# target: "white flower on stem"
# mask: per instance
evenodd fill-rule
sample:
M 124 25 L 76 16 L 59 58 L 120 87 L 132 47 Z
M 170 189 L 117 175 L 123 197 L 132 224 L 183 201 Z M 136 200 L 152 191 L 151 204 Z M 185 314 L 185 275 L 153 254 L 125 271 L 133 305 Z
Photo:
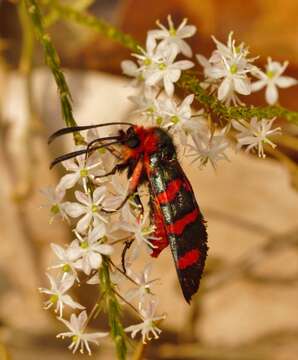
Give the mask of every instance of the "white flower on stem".
M 60 269 L 63 273 L 62 279 L 65 279 L 67 277 L 72 277 L 76 279 L 78 282 L 78 276 L 76 270 L 76 265 L 75 263 L 77 259 L 78 261 L 78 257 L 74 255 L 72 251 L 73 246 L 72 242 L 66 249 L 62 247 L 59 245 L 53 243 L 52 242 L 51 247 L 58 259 L 58 263 L 50 267 L 50 269 Z
M 238 142 L 237 148 L 241 148 L 243 146 L 247 146 L 246 150 L 247 152 L 254 148 L 256 148 L 258 152 L 258 156 L 263 158 L 266 156 L 264 152 L 264 144 L 268 144 L 274 148 L 277 146 L 267 137 L 273 134 L 280 134 L 281 130 L 279 127 L 272 129 L 271 128 L 275 118 L 271 119 L 262 119 L 258 121 L 257 117 L 253 117 L 248 124 L 247 120 L 242 119 L 238 121 L 232 119 L 232 124 L 235 129 L 240 132 L 236 135 Z
M 158 48 L 163 49 L 170 45 L 174 44 L 177 48 L 179 52 L 188 57 L 192 57 L 192 50 L 191 48 L 184 39 L 190 37 L 194 35 L 196 31 L 196 27 L 192 25 L 187 25 L 187 19 L 184 19 L 176 30 L 172 20 L 170 14 L 167 19 L 168 21 L 169 28 L 167 28 L 158 21 L 157 20 L 157 24 L 161 29 L 153 30 L 149 31 L 148 36 L 152 37 L 156 40 L 160 40 L 162 41 L 158 44 Z
M 51 217 L 50 219 L 50 223 L 52 223 L 57 216 L 63 217 L 61 218 L 64 219 L 68 220 L 68 218 L 67 214 L 65 210 L 65 205 L 62 201 L 64 197 L 65 193 L 64 191 L 58 191 L 57 188 L 48 187 L 48 188 L 41 190 L 42 194 L 48 199 L 48 204 L 44 206 L 46 206 L 50 208 Z
M 84 233 L 88 228 L 91 223 L 95 228 L 103 223 L 107 223 L 108 221 L 105 216 L 101 215 L 102 205 L 103 201 L 106 195 L 107 189 L 104 185 L 100 187 L 97 187 L 93 193 L 93 196 L 85 194 L 79 191 L 75 191 L 75 196 L 78 202 L 69 202 L 65 203 L 65 210 L 67 214 L 71 217 L 76 218 L 84 215 L 78 222 L 76 226 L 76 230 L 81 233 Z
M 46 274 L 50 282 L 51 288 L 52 289 L 40 288 L 39 287 L 39 291 L 46 294 L 51 295 L 50 299 L 44 303 L 44 308 L 47 309 L 51 308 L 52 306 L 56 306 L 55 311 L 59 313 L 59 317 L 62 317 L 64 305 L 66 305 L 74 309 L 84 309 L 84 306 L 74 301 L 69 295 L 65 294 L 74 284 L 74 278 L 72 277 L 65 278 L 64 280 L 59 281 L 55 281 L 53 277 L 48 274 Z
M 145 344 L 147 340 L 151 341 L 153 335 L 155 339 L 159 338 L 159 334 L 161 333 L 161 329 L 159 329 L 156 323 L 157 322 L 161 320 L 165 319 L 165 315 L 159 316 L 155 316 L 155 314 L 157 303 L 153 301 L 150 301 L 147 309 L 141 308 L 140 311 L 141 316 L 143 320 L 143 322 L 139 324 L 130 326 L 125 329 L 126 332 L 131 332 L 131 337 L 134 338 L 138 332 L 141 332 L 142 336 L 143 343 Z
M 108 332 L 102 332 L 86 333 L 86 328 L 88 323 L 88 319 L 86 311 L 82 311 L 77 317 L 75 314 L 71 314 L 70 321 L 64 319 L 60 319 L 70 331 L 61 333 L 57 335 L 57 338 L 61 338 L 70 337 L 72 341 L 68 348 L 74 353 L 80 348 L 80 351 L 83 355 L 85 347 L 89 355 L 91 355 L 91 350 L 89 344 L 90 342 L 99 346 L 98 339 L 108 336 Z
M 174 83 L 178 81 L 180 77 L 183 70 L 187 70 L 194 66 L 193 62 L 186 60 L 182 60 L 174 62 L 176 57 L 178 53 L 177 46 L 171 45 L 160 51 L 160 55 L 156 62 L 152 65 L 148 71 L 145 76 L 145 85 L 150 86 L 163 85 L 165 91 L 168 96 L 172 96 L 174 92 Z
M 103 202 L 103 206 L 105 210 L 113 210 L 119 207 L 126 197 L 128 193 L 129 183 L 127 179 L 124 181 L 120 181 L 122 180 L 119 174 L 116 174 L 111 176 L 111 183 L 113 191 L 109 191 L 106 196 Z M 128 206 L 128 201 L 127 203 L 123 206 Z
M 194 158 L 192 163 L 199 160 L 201 167 L 206 165 L 209 161 L 214 169 L 216 166 L 216 162 L 220 160 L 228 160 L 228 159 L 224 151 L 228 148 L 229 144 L 228 140 L 225 135 L 227 130 L 224 128 L 217 134 L 209 132 L 204 134 L 196 134 L 192 136 L 194 145 L 189 144 L 190 151 L 188 155 Z
M 251 92 L 250 78 L 246 75 L 255 71 L 256 67 L 251 64 L 254 59 L 247 59 L 248 50 L 243 43 L 238 46 L 235 45 L 235 40 L 233 40 L 233 35 L 232 31 L 229 35 L 227 45 L 220 42 L 214 37 L 213 38 L 217 48 L 212 54 L 209 60 L 208 60 L 201 55 L 196 56 L 198 60 L 204 68 L 204 72 L 207 83 L 216 84 L 218 89 L 217 94 L 218 99 L 228 104 L 233 103 L 241 103 L 236 94 L 237 93 L 243 95 L 249 95 Z
M 194 95 L 192 94 L 186 97 L 178 106 L 174 99 L 168 98 L 164 101 L 162 111 L 163 117 L 166 119 L 162 125 L 163 127 L 168 129 L 171 133 L 179 135 L 182 144 L 186 144 L 187 135 L 191 133 L 198 132 L 202 127 L 203 112 L 199 112 L 196 116 L 193 116 L 192 113 L 191 105 L 194 99 Z
M 130 60 L 125 60 L 121 62 L 121 67 L 124 74 L 135 78 L 132 84 L 132 86 L 136 87 L 140 85 L 144 85 L 144 81 L 146 77 L 146 72 L 151 68 L 152 64 L 155 64 L 158 60 L 160 56 L 159 54 L 155 52 L 156 48 L 156 43 L 153 38 L 147 36 L 146 46 L 146 50 L 140 48 L 140 54 L 131 54 L 137 58 L 138 65 L 134 62 Z
M 130 302 L 134 299 L 137 298 L 142 305 L 145 297 L 145 296 L 151 293 L 151 287 L 153 283 L 154 282 L 158 280 L 159 279 L 150 279 L 150 275 L 152 267 L 152 266 L 153 265 L 149 264 L 147 265 L 146 265 L 143 271 L 139 273 L 137 273 L 133 272 L 129 267 L 127 270 L 127 275 L 136 283 L 137 287 L 131 288 L 133 289 L 128 290 L 125 296 L 125 299 Z
M 258 69 L 253 75 L 260 79 L 252 84 L 252 91 L 258 91 L 265 87 L 266 87 L 265 97 L 268 104 L 272 105 L 278 101 L 278 88 L 286 88 L 298 84 L 297 80 L 291 77 L 287 76 L 282 76 L 288 65 L 287 61 L 282 64 L 278 62 L 274 61 L 269 57 L 268 62 L 266 66 L 266 73 Z
M 121 229 L 130 233 L 134 236 L 135 240 L 133 245 L 133 249 L 132 256 L 128 258 L 131 262 L 136 259 L 139 254 L 140 248 L 145 244 L 147 244 L 148 248 L 151 249 L 155 247 L 152 243 L 152 240 L 159 240 L 159 237 L 154 236 L 155 230 L 155 226 L 150 224 L 148 226 L 148 215 L 137 218 L 130 213 L 125 213 L 125 217 L 119 225 Z
M 91 270 L 98 270 L 102 263 L 102 255 L 108 256 L 113 253 L 113 249 L 111 245 L 105 244 L 102 241 L 106 233 L 105 225 L 101 224 L 92 230 L 89 230 L 87 237 L 83 237 L 77 232 L 75 232 L 77 239 L 73 243 L 71 254 L 73 257 L 80 258 L 76 261 L 75 266 L 76 268 L 82 270 L 86 275 L 90 275 Z
M 160 101 L 156 98 L 157 94 L 156 91 L 152 91 L 152 88 L 148 88 L 144 93 L 137 96 L 130 96 L 129 99 L 138 107 L 131 113 L 134 114 L 140 114 L 145 116 L 147 120 L 158 123 L 162 120 L 160 116 Z
M 91 156 L 86 159 L 84 154 L 72 159 L 67 160 L 62 163 L 66 170 L 71 172 L 71 173 L 64 175 L 57 186 L 57 191 L 64 191 L 73 187 L 80 181 L 82 181 L 85 193 L 87 191 L 87 181 L 89 177 L 92 181 L 93 176 L 92 175 L 92 171 L 103 163 L 98 157 Z

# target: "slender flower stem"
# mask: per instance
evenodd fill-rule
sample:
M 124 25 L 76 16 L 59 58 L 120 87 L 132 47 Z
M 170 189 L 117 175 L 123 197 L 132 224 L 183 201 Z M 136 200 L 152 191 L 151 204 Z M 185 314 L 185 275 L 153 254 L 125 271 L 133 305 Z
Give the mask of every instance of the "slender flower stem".
M 265 118 L 269 119 L 275 117 L 282 117 L 286 119 L 290 122 L 298 124 L 298 112 L 289 110 L 283 107 L 279 106 L 253 107 L 255 106 L 226 106 L 222 103 L 214 96 L 206 93 L 206 91 L 200 86 L 200 82 L 194 75 L 189 72 L 182 73 L 182 75 L 178 83 L 179 86 L 185 90 L 187 90 L 195 94 L 195 99 L 199 102 L 210 111 L 215 114 L 219 118 L 228 120 L 237 119 L 249 119 L 253 117 L 257 117 L 260 119 Z
M 53 45 L 51 40 L 49 36 L 45 31 L 43 23 L 42 16 L 39 6 L 35 0 L 25 0 L 25 4 L 33 26 L 36 36 L 38 40 L 41 44 L 44 52 L 45 60 L 47 64 L 51 70 L 53 75 L 59 92 L 62 115 L 66 126 L 76 126 L 77 124 L 73 116 L 72 106 L 71 101 L 71 95 L 63 73 L 60 67 L 60 60 L 56 50 Z M 83 141 L 82 136 L 77 132 L 74 136 L 76 143 L 79 143 Z
M 114 290 L 114 286 L 111 281 L 110 276 L 109 269 L 109 265 L 108 258 L 104 257 L 101 269 L 99 274 L 100 280 L 100 286 L 103 296 L 103 301 L 105 301 L 105 305 L 108 313 L 109 323 L 112 337 L 115 343 L 116 348 L 117 356 L 119 360 L 125 360 L 127 352 L 126 335 L 123 327 L 121 321 L 121 315 L 119 303 Z

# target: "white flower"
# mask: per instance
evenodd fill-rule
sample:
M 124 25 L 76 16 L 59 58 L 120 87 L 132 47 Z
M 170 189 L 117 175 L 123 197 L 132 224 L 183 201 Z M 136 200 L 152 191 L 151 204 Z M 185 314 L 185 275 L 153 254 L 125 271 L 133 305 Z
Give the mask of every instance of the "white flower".
M 145 76 L 145 84 L 148 86 L 153 86 L 163 84 L 165 91 L 168 96 L 172 96 L 174 92 L 174 83 L 178 81 L 181 75 L 182 70 L 187 70 L 194 66 L 193 62 L 186 60 L 182 60 L 174 62 L 176 57 L 178 53 L 177 46 L 171 45 L 160 51 L 159 57 L 148 70 Z
M 91 350 L 89 346 L 89 342 L 98 345 L 98 339 L 108 336 L 108 332 L 103 332 L 87 333 L 85 332 L 88 321 L 88 319 L 86 311 L 82 311 L 77 317 L 75 314 L 71 314 L 70 321 L 63 319 L 58 319 L 63 322 L 70 331 L 58 334 L 57 337 L 58 338 L 70 337 L 72 341 L 69 348 L 74 354 L 80 346 L 80 352 L 84 354 L 85 347 L 90 356 L 91 354 Z
M 65 194 L 65 191 L 58 191 L 57 188 L 48 187 L 48 188 L 41 190 L 42 194 L 46 196 L 48 200 L 48 204 L 45 206 L 48 206 L 52 215 L 50 219 L 50 223 L 52 223 L 54 219 L 58 216 L 61 216 L 63 220 L 64 219 L 68 220 L 68 218 L 67 214 L 65 210 L 65 203 L 62 202 L 63 199 Z
M 189 144 L 190 151 L 188 155 L 194 157 L 194 159 L 192 162 L 199 160 L 201 166 L 205 166 L 209 160 L 214 169 L 216 166 L 216 162 L 223 159 L 228 160 L 227 155 L 226 157 L 225 151 L 229 145 L 229 143 L 225 135 L 226 133 L 226 127 L 216 134 L 213 134 L 210 132 L 204 134 L 192 135 L 194 145 Z
M 179 136 L 182 144 L 186 144 L 187 134 L 194 132 L 199 132 L 202 127 L 203 113 L 199 112 L 196 116 L 193 116 L 192 113 L 191 105 L 194 99 L 194 94 L 188 95 L 178 106 L 174 99 L 170 98 L 164 99 L 161 113 L 165 121 L 160 125 L 163 127 L 169 129 L 170 132 Z
M 155 226 L 147 223 L 148 218 L 148 214 L 138 219 L 136 218 L 130 213 L 125 213 L 125 218 L 121 223 L 120 221 L 119 227 L 123 230 L 132 233 L 134 236 L 135 240 L 133 248 L 133 253 L 130 259 L 128 260 L 133 261 L 138 256 L 140 248 L 144 245 L 144 243 L 148 245 L 150 250 L 150 248 L 154 248 L 156 247 L 152 244 L 152 240 L 159 240 L 159 237 L 154 236 L 155 230 Z
M 168 19 L 169 30 L 157 20 L 157 24 L 162 30 L 153 30 L 149 31 L 148 36 L 156 39 L 163 40 L 159 43 L 158 47 L 162 49 L 170 45 L 174 44 L 177 48 L 179 52 L 188 57 L 192 57 L 192 52 L 191 47 L 182 39 L 188 38 L 194 35 L 196 31 L 196 27 L 192 25 L 186 25 L 188 19 L 184 19 L 176 30 L 171 17 L 169 14 Z
M 155 64 L 158 60 L 160 56 L 159 53 L 155 53 L 156 43 L 153 38 L 147 37 L 146 46 L 146 50 L 139 48 L 141 54 L 131 54 L 138 59 L 138 65 L 133 62 L 134 61 L 128 60 L 121 61 L 121 65 L 123 73 L 127 75 L 135 78 L 132 84 L 133 86 L 144 85 L 144 81 L 146 77 L 146 72 L 151 68 L 152 64 Z
M 151 287 L 153 282 L 159 280 L 157 279 L 150 279 L 150 273 L 152 268 L 152 264 L 147 264 L 142 273 L 134 273 L 129 267 L 127 270 L 127 275 L 134 280 L 138 287 L 133 288 L 129 290 L 128 291 L 125 296 L 125 299 L 130 302 L 131 301 L 136 298 L 138 298 L 140 303 L 143 304 L 144 299 L 146 295 L 148 295 L 151 291 Z
M 198 60 L 204 68 L 204 73 L 206 77 L 206 81 L 214 84 L 216 83 L 218 88 L 217 95 L 218 99 L 228 104 L 233 103 L 235 104 L 240 102 L 236 94 L 247 95 L 251 94 L 251 88 L 250 79 L 247 74 L 255 71 L 256 67 L 250 64 L 255 59 L 247 59 L 248 50 L 243 43 L 238 46 L 235 45 L 235 40 L 233 40 L 233 35 L 232 31 L 229 35 L 227 45 L 223 44 L 213 37 L 214 42 L 216 43 L 217 49 L 212 54 L 209 60 L 200 55 L 196 56 Z
M 79 258 L 75 256 L 74 257 L 72 250 L 73 246 L 73 242 L 65 249 L 62 247 L 56 244 L 52 243 L 51 247 L 53 251 L 59 260 L 57 264 L 50 267 L 52 269 L 60 269 L 63 271 L 63 275 L 62 279 L 63 279 L 68 276 L 73 277 L 77 280 L 78 280 L 78 274 L 77 276 L 75 261 Z
M 76 228 L 77 232 L 84 233 L 92 222 L 93 227 L 96 227 L 103 223 L 107 223 L 109 221 L 101 214 L 102 204 L 107 190 L 105 186 L 101 186 L 96 188 L 93 194 L 93 198 L 89 193 L 88 195 L 78 191 L 75 192 L 76 199 L 80 202 L 79 203 L 73 202 L 69 202 L 65 203 L 65 210 L 70 217 L 76 218 L 84 215 L 78 222 Z
M 274 61 L 269 57 L 268 62 L 266 66 L 266 73 L 258 69 L 254 74 L 257 78 L 261 79 L 252 84 L 252 91 L 258 91 L 266 86 L 266 90 L 265 97 L 268 104 L 272 105 L 278 101 L 278 87 L 282 88 L 286 88 L 298 84 L 297 80 L 291 77 L 287 76 L 281 76 L 284 72 L 288 65 L 288 62 L 284 62 L 283 65 L 278 62 Z
M 64 191 L 73 187 L 77 182 L 82 181 L 85 192 L 87 192 L 87 182 L 88 178 L 92 179 L 93 177 L 90 171 L 96 168 L 103 163 L 102 161 L 96 157 L 97 154 L 92 154 L 94 155 L 88 157 L 86 161 L 85 155 L 81 155 L 76 157 L 77 158 L 67 160 L 62 163 L 66 170 L 72 172 L 63 176 L 57 186 L 57 191 Z
M 88 234 L 86 238 L 82 237 L 78 232 L 75 232 L 77 237 L 74 241 L 71 250 L 71 255 L 74 257 L 79 258 L 75 264 L 76 268 L 82 270 L 85 274 L 89 275 L 93 269 L 98 270 L 102 263 L 102 255 L 111 255 L 113 251 L 112 245 L 104 244 L 101 241 L 106 233 L 105 227 L 102 223 L 92 230 L 89 230 Z
M 157 94 L 151 90 L 153 88 L 148 88 L 144 93 L 137 96 L 130 96 L 129 98 L 136 106 L 137 104 L 137 109 L 132 112 L 134 114 L 140 114 L 145 116 L 147 120 L 152 121 L 157 123 L 161 121 L 162 120 L 160 114 L 160 102 L 156 97 Z
M 257 117 L 253 117 L 249 123 L 243 119 L 238 121 L 234 120 L 232 122 L 233 127 L 241 133 L 236 135 L 238 142 L 237 148 L 248 145 L 245 151 L 249 151 L 254 148 L 257 148 L 259 157 L 265 157 L 263 145 L 268 144 L 274 148 L 277 146 L 274 143 L 268 139 L 268 136 L 274 134 L 280 134 L 280 127 L 274 128 L 276 129 L 271 129 L 273 123 L 276 118 L 270 119 L 262 119 L 258 121 Z
M 110 177 L 113 190 L 111 193 L 106 196 L 103 202 L 103 206 L 105 210 L 113 210 L 118 208 L 122 203 L 126 197 L 128 193 L 129 187 L 129 183 L 126 178 L 125 182 L 121 179 L 119 174 L 116 174 Z M 124 205 L 124 206 L 128 206 L 128 202 Z
M 50 299 L 44 303 L 44 309 L 48 309 L 55 305 L 56 305 L 55 313 L 59 312 L 59 317 L 62 317 L 64 305 L 66 305 L 74 309 L 84 309 L 84 307 L 78 303 L 73 300 L 70 296 L 65 294 L 74 284 L 74 277 L 69 277 L 63 280 L 57 282 L 48 274 L 46 274 L 49 280 L 51 285 L 51 289 L 39 288 L 39 292 L 51 295 Z
M 141 317 L 142 315 L 143 322 L 139 324 L 130 326 L 125 329 L 126 332 L 131 332 L 131 337 L 134 338 L 136 334 L 140 331 L 142 335 L 143 344 L 144 343 L 146 343 L 146 339 L 147 340 L 151 341 L 152 337 L 150 333 L 152 333 L 155 339 L 159 338 L 159 334 L 161 333 L 161 330 L 157 327 L 156 322 L 164 319 L 166 315 L 160 316 L 154 316 L 156 308 L 156 302 L 152 301 L 150 301 L 147 309 L 140 309 Z

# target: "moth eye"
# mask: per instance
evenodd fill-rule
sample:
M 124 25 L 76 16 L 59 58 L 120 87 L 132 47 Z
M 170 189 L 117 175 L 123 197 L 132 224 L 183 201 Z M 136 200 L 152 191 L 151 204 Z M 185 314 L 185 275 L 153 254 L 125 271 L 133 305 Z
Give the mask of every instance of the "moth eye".
M 135 148 L 139 146 L 140 142 L 139 138 L 136 136 L 134 136 L 128 139 L 126 145 L 127 143 L 127 146 L 131 148 Z

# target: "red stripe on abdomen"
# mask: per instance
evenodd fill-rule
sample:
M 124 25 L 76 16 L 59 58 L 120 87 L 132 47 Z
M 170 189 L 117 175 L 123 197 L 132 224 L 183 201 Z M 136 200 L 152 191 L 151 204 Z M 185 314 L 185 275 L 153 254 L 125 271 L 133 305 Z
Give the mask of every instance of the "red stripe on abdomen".
M 157 201 L 161 204 L 165 204 L 175 199 L 176 196 L 180 189 L 183 182 L 181 179 L 173 179 L 175 180 L 170 181 L 165 191 L 158 194 L 157 195 Z
M 185 215 L 180 219 L 171 224 L 167 225 L 167 231 L 172 234 L 179 235 L 181 235 L 183 232 L 185 227 L 196 220 L 199 214 L 199 210 L 198 209 L 194 209 L 193 211 Z
M 198 260 L 200 256 L 200 251 L 197 249 L 192 249 L 179 258 L 177 264 L 179 269 L 183 270 L 184 269 L 196 263 Z

